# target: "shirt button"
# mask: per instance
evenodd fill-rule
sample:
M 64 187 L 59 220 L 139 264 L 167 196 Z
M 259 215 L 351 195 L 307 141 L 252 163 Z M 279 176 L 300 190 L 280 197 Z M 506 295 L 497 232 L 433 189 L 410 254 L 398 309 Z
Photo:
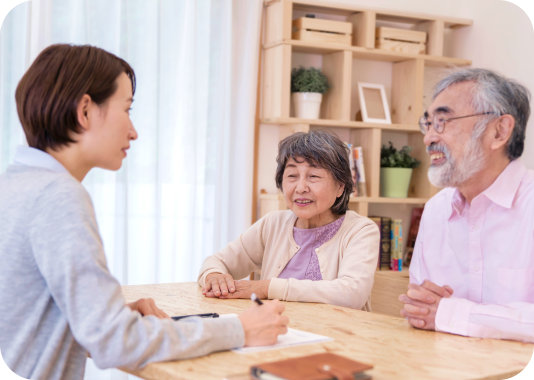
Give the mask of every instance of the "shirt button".
M 476 266 L 473 268 L 474 272 L 478 272 L 479 269 L 478 266 Z
M 324 268 L 321 268 L 320 272 L 321 270 L 321 273 L 324 273 Z
M 318 248 L 314 250 L 317 252 L 319 252 L 319 248 Z

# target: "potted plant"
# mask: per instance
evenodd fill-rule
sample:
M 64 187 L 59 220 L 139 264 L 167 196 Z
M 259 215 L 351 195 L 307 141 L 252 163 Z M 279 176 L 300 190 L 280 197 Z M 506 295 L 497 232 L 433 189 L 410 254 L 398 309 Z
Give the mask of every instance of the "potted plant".
M 326 76 L 321 71 L 321 69 L 311 67 L 307 69 L 302 66 L 293 69 L 291 73 L 291 90 L 295 108 L 295 113 L 297 118 L 310 119 L 319 119 L 320 106 L 322 99 L 322 95 L 326 92 L 329 87 Z
M 380 187 L 381 196 L 385 197 L 400 198 L 406 198 L 408 194 L 408 190 L 413 169 L 420 165 L 420 161 L 409 155 L 413 148 L 404 145 L 400 151 L 393 147 L 393 143 L 389 142 L 389 147 L 383 145 L 381 151 Z

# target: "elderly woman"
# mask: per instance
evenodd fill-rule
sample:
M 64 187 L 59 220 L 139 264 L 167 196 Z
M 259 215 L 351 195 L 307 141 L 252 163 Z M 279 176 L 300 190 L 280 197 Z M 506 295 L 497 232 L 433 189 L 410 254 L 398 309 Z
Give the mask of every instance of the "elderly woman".
M 206 297 L 231 298 L 249 298 L 253 292 L 260 298 L 279 299 L 285 301 L 316 302 L 331 304 L 370 311 L 370 297 L 379 250 L 379 230 L 373 221 L 347 209 L 353 185 L 348 156 L 350 151 L 338 138 L 325 132 L 313 131 L 307 133 L 296 133 L 283 140 L 279 145 L 278 164 L 275 178 L 277 187 L 282 190 L 289 210 L 272 212 L 262 218 L 220 252 L 205 259 L 197 281 Z M 262 278 L 258 281 L 234 281 L 259 270 Z

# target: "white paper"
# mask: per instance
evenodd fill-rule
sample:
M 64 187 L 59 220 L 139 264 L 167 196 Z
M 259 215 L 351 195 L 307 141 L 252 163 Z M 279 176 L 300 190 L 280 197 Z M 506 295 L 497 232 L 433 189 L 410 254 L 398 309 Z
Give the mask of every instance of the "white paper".
M 246 347 L 234 349 L 232 351 L 242 354 L 253 353 L 295 346 L 308 344 L 325 342 L 334 340 L 334 339 L 324 336 L 303 331 L 289 328 L 287 334 L 279 336 L 277 342 L 273 345 L 268 346 Z

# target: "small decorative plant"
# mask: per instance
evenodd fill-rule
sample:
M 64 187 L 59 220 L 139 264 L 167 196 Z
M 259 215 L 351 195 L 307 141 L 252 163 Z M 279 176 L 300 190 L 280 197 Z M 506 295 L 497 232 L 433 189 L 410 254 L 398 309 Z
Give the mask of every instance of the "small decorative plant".
M 321 69 L 317 68 L 311 67 L 307 69 L 302 66 L 298 67 L 299 68 L 294 68 L 291 73 L 291 93 L 317 93 L 324 94 L 329 87 L 327 78 L 321 71 Z
M 389 148 L 383 145 L 381 149 L 381 168 L 408 168 L 412 169 L 416 168 L 420 165 L 420 161 L 410 156 L 410 152 L 414 149 L 408 146 L 404 146 L 399 150 L 393 147 L 393 143 L 389 142 Z

